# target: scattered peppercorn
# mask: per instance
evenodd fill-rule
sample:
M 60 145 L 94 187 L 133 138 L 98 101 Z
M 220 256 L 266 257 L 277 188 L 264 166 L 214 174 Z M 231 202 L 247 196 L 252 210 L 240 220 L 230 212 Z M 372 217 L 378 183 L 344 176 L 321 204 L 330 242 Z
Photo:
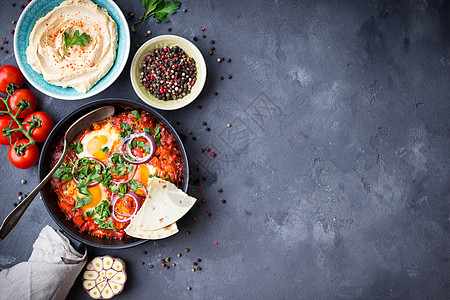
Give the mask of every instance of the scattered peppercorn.
M 193 265 L 196 266 L 197 266 L 197 262 L 193 262 Z
M 215 242 L 215 245 L 218 245 L 218 242 Z
M 214 40 L 210 40 L 210 44 L 214 44 L 216 42 Z
M 201 31 L 205 31 L 205 28 L 201 28 Z
M 193 221 L 197 221 L 197 217 L 193 217 Z
M 170 28 L 167 28 L 167 31 L 170 32 L 172 31 L 172 28 L 168 27 Z
M 190 233 L 190 231 L 186 231 L 186 235 L 189 235 Z
M 150 268 L 154 268 L 154 265 L 150 264 L 149 266 Z
M 184 250 L 185 252 L 189 252 L 190 251 L 189 248 L 185 248 Z
M 205 128 L 206 131 L 210 131 L 210 128 L 208 127 Z
M 145 265 L 145 262 L 141 262 L 141 265 Z
M 197 37 L 193 37 L 193 40 L 196 41 L 199 39 Z
M 17 5 L 15 3 L 11 3 L 12 7 L 13 6 Z
M 232 75 L 228 75 L 227 77 L 228 79 L 232 79 Z
M 26 184 L 26 180 L 22 179 L 21 182 L 21 184 Z
M 147 254 L 147 251 L 143 251 L 142 254 L 145 255 Z
M 190 136 L 193 132 L 191 130 L 188 130 L 187 132 Z
M 211 51 L 208 52 L 209 55 L 213 55 L 213 52 Z
M 195 268 L 192 268 L 191 271 L 194 272 L 195 272 Z
M 218 188 L 218 190 L 216 190 L 220 193 L 224 191 L 223 190 L 222 188 Z
M 225 78 L 222 76 L 220 76 L 219 79 L 222 80 Z
M 206 181 L 207 178 L 204 176 L 202 176 L 202 180 L 205 181 Z
M 211 152 L 211 156 L 214 157 L 216 157 L 216 153 L 215 152 Z
M 197 109 L 201 109 L 202 107 L 203 106 L 199 105 L 198 104 Z
M 161 259 L 161 263 L 164 263 L 166 261 L 163 259 Z
M 166 264 L 164 263 L 162 263 L 162 267 L 165 268 L 166 266 Z
M 185 13 L 187 12 L 187 9 L 185 9 L 181 10 Z
M 210 149 L 209 147 L 208 147 L 206 147 L 206 151 L 208 151 L 209 153 Z
M 218 95 L 218 92 L 214 91 L 216 92 L 212 93 L 216 96 Z
M 22 196 L 18 196 L 18 200 L 22 200 Z
M 166 259 L 165 257 L 165 262 L 170 262 L 170 258 L 168 256 Z
M 220 63 L 222 62 L 222 59 L 221 58 L 217 58 L 217 62 Z
M 173 268 L 175 266 L 177 265 L 174 263 L 172 263 Z
M 207 122 L 202 122 L 202 125 L 205 126 L 207 125 Z
M 15 32 L 15 30 L 13 28 L 11 31 L 11 34 L 14 34 Z
M 189 285 L 187 288 L 187 290 L 191 290 L 192 289 Z
M 17 195 L 22 195 L 22 192 L 17 192 Z
M 231 124 L 227 124 L 227 127 L 231 127 Z
M 15 207 L 18 205 L 15 201 L 13 204 L 14 208 Z
M 203 148 L 202 147 L 201 152 L 205 152 L 205 149 Z
M 177 257 L 181 257 L 183 255 L 181 253 L 177 253 Z
M 231 61 L 231 59 L 229 58 L 226 60 L 229 64 Z
M 201 259 L 199 258 L 197 258 L 197 262 L 201 262 Z
M 208 216 L 211 217 L 213 215 L 210 213 L 208 213 Z
M 204 203 L 206 202 L 206 199 L 201 199 L 201 202 Z
M 180 125 L 182 123 L 180 121 L 176 121 L 176 125 Z
M 202 267 L 198 266 L 197 265 L 196 270 L 200 271 L 198 270 L 201 270 L 201 268 Z
M 226 200 L 224 199 L 221 200 L 222 203 L 226 203 Z
M 214 51 L 215 49 L 214 45 L 213 47 L 212 45 L 211 50 Z
M 24 8 L 24 5 L 20 4 L 22 5 L 18 6 L 22 9 Z
M 0 49 L 1 50 L 3 50 L 5 48 L 1 46 Z

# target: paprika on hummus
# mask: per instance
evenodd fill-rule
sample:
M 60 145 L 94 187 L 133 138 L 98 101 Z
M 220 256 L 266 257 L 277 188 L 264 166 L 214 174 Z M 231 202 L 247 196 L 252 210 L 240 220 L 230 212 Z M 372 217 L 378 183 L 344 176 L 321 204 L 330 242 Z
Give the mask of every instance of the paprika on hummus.
M 41 74 L 48 83 L 66 88 L 71 87 L 84 94 L 95 85 L 101 78 L 105 76 L 113 65 L 116 58 L 116 53 L 118 38 L 118 31 L 116 23 L 109 15 L 107 10 L 99 7 L 90 0 L 66 0 L 43 17 L 38 20 L 29 37 L 29 45 L 26 52 L 28 62 L 35 71 Z M 90 37 L 84 46 L 73 44 L 67 48 L 67 40 L 65 43 L 65 36 L 72 37 L 84 33 Z

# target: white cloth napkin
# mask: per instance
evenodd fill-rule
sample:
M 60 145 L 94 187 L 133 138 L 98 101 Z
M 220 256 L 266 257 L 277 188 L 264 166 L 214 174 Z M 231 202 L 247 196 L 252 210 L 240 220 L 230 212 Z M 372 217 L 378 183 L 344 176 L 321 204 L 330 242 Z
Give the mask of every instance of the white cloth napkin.
M 69 240 L 60 232 L 47 225 L 42 230 L 39 236 L 33 246 L 33 251 L 28 261 L 17 264 L 11 268 L 0 271 L 0 299 L 65 299 L 78 275 L 86 263 L 87 257 L 87 251 L 82 255 L 75 250 L 70 244 Z

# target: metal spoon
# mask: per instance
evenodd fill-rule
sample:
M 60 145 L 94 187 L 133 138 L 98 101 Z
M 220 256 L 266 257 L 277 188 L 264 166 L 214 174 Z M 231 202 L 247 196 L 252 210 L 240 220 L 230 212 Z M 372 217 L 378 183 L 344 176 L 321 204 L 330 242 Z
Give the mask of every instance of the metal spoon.
M 112 106 L 106 106 L 97 109 L 83 116 L 70 126 L 65 133 L 63 150 L 60 158 L 50 172 L 26 198 L 6 217 L 0 229 L 0 240 L 3 240 L 16 225 L 32 201 L 38 193 L 50 179 L 54 173 L 61 165 L 68 150 L 69 145 L 80 131 L 92 124 L 114 114 L 115 108 Z

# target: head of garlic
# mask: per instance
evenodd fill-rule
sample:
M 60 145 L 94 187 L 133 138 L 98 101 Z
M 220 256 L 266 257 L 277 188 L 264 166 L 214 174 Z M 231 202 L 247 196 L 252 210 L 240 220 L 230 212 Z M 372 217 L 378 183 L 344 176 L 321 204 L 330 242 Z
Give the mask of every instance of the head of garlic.
M 125 262 L 119 258 L 114 258 L 110 256 L 95 257 L 93 260 L 86 265 L 86 269 L 82 276 L 83 282 L 83 287 L 93 299 L 109 299 L 118 294 L 123 290 L 127 277 L 125 270 Z

